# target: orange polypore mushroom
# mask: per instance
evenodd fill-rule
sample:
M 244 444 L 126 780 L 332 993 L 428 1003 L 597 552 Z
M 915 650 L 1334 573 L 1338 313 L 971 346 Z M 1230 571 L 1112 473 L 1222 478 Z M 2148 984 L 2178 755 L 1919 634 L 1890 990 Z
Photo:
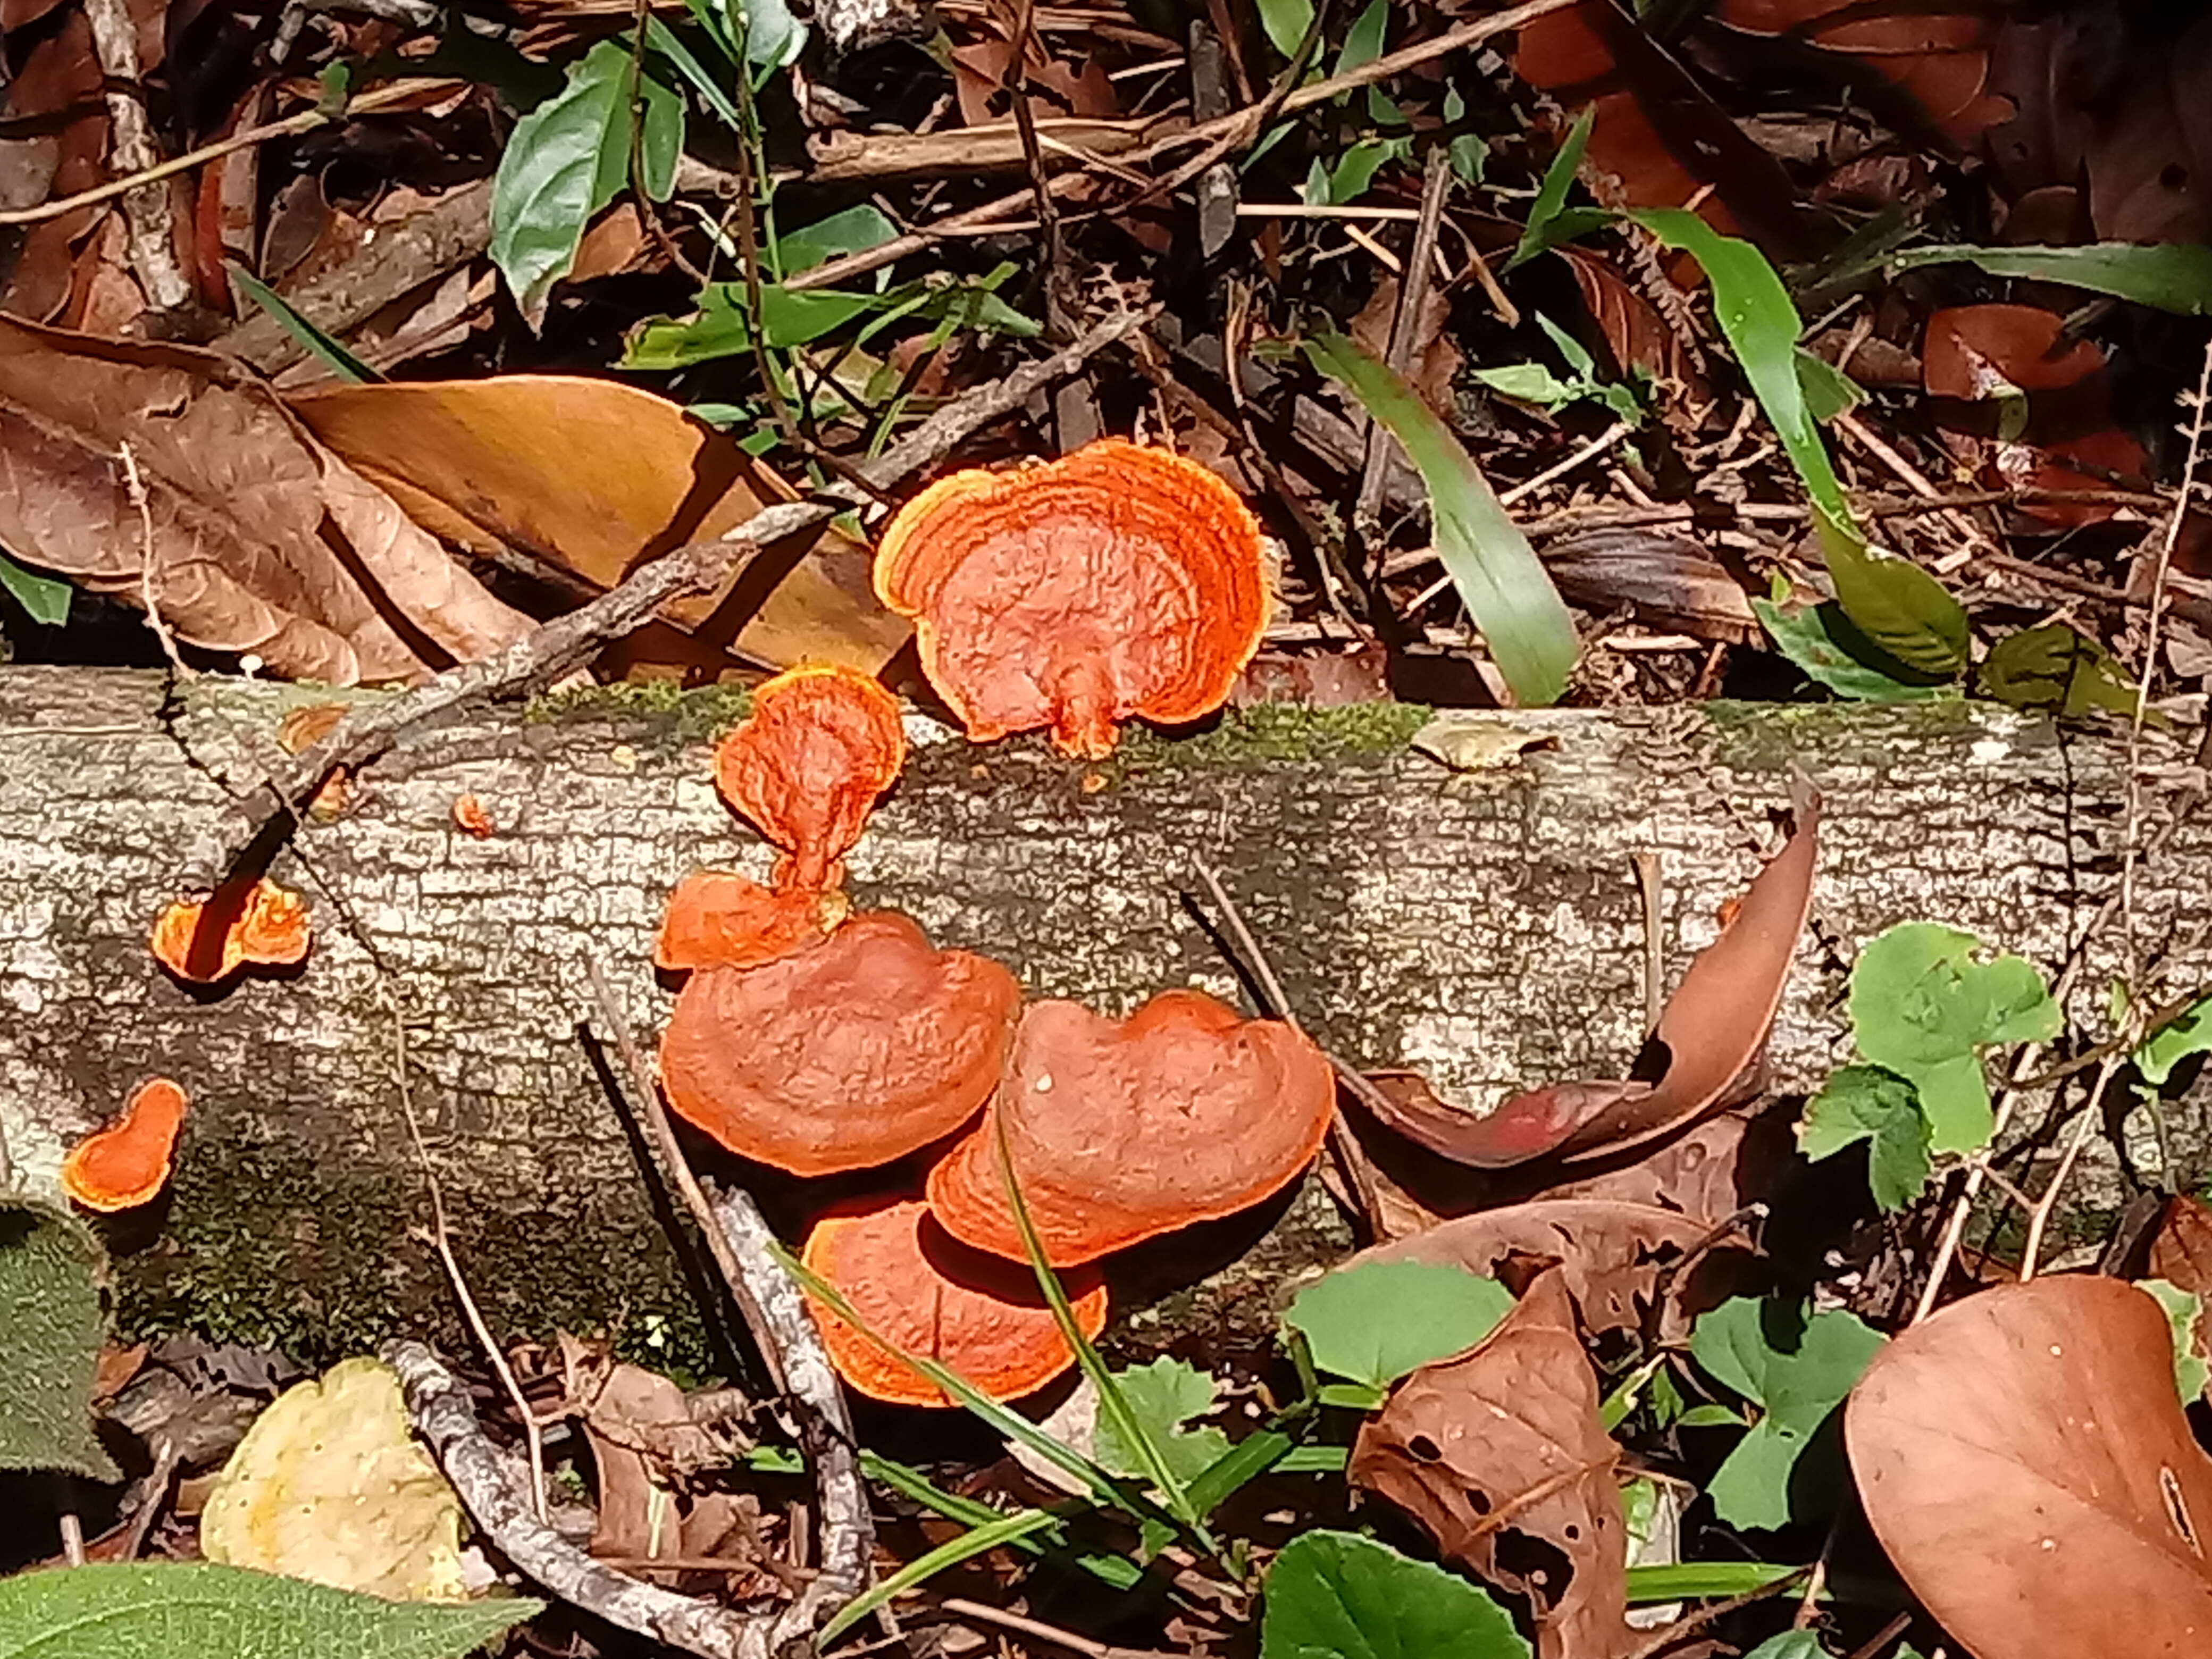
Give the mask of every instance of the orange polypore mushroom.
M 1197 720 L 1219 708 L 1258 646 L 1270 604 L 1267 563 L 1258 525 L 1238 495 L 1205 466 L 1163 451 L 1109 439 L 1088 445 L 1053 463 L 1012 471 L 962 471 L 943 478 L 906 503 L 882 534 L 873 569 L 877 594 L 889 608 L 914 620 L 923 672 L 977 743 L 1043 727 L 1065 753 L 1098 759 L 1115 748 L 1119 722 L 1135 716 L 1170 726 Z
M 751 968 L 788 956 L 830 932 L 842 920 L 849 905 L 842 891 L 777 890 L 735 872 L 705 869 L 686 877 L 671 896 L 654 953 L 655 966 L 665 971 L 684 971 L 711 967 Z
M 871 1331 L 905 1352 L 936 1360 L 994 1400 L 1010 1400 L 1034 1391 L 1073 1366 L 1075 1358 L 1030 1269 L 969 1249 L 946 1236 L 919 1200 L 873 1202 L 825 1214 L 810 1231 L 802 1258 L 808 1270 L 837 1291 Z M 888 1403 L 947 1407 L 957 1403 L 918 1371 L 849 1323 L 810 1292 L 808 1299 L 833 1366 L 856 1392 Z M 1090 1339 L 1104 1328 L 1109 1292 L 1096 1271 L 1068 1274 L 1062 1279 L 1079 1328 Z
M 1003 1124 L 1009 1161 L 1048 1260 L 1056 1267 L 1078 1264 L 1199 1221 L 1232 1215 L 1278 1191 L 1304 1167 L 1320 1148 L 1334 1111 L 1334 1082 L 1329 1062 L 1306 1036 L 1280 1022 L 1245 1019 L 1201 992 L 1174 989 L 1158 995 L 1119 1024 L 1071 1001 L 1040 1001 L 1024 1013 L 992 1115 L 947 1153 L 927 1176 L 931 1210 L 956 1238 L 998 1255 L 1022 1260 L 1024 1248 L 1002 1183 L 994 1124 Z
M 977 1113 L 999 1082 L 1021 994 L 1012 975 L 994 961 L 964 951 L 936 951 L 914 921 L 893 913 L 860 915 L 805 951 L 751 969 L 711 967 L 695 974 L 678 997 L 660 1049 L 661 1074 L 672 1109 L 736 1153 L 795 1175 L 815 1176 L 885 1164 L 958 1129 Z
M 67 1195 L 87 1208 L 109 1212 L 131 1209 L 152 1200 L 166 1184 L 188 1100 L 185 1091 L 171 1079 L 157 1077 L 142 1083 L 131 1096 L 120 1117 L 76 1143 L 65 1156 L 60 1178 Z
M 815 892 L 838 884 L 841 859 L 856 842 L 877 799 L 896 781 L 905 758 L 905 738 L 898 702 L 878 681 L 848 667 L 823 665 L 798 668 L 779 675 L 755 691 L 751 715 L 721 743 L 714 762 L 717 787 L 725 800 L 787 855 L 776 865 L 775 887 Z
M 212 940 L 203 949 L 198 937 L 213 896 L 171 903 L 156 921 L 149 942 L 152 953 L 173 975 L 191 982 L 213 984 L 227 978 L 246 965 L 291 966 L 303 961 L 309 951 L 312 937 L 306 900 L 264 878 L 256 881 L 236 915 L 230 920 L 217 946 Z

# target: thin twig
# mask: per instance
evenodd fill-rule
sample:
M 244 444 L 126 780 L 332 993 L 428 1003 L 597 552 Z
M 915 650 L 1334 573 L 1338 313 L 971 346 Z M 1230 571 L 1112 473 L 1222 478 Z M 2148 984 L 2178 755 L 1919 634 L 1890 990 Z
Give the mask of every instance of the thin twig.
M 1665 947 L 1662 862 L 1657 851 L 1638 850 L 1631 854 L 1638 884 L 1643 932 L 1644 957 L 1643 973 L 1646 1032 L 1656 1030 L 1665 1004 Z
M 2099 1120 L 2100 1109 L 2106 1091 L 2126 1057 L 2118 1052 L 2106 1056 L 2086 1099 L 2078 1109 L 2073 1128 L 2045 1191 L 2031 1209 L 2022 1249 L 2019 1276 L 2023 1282 L 2033 1279 L 2038 1272 L 2044 1237 L 2063 1190 L 2084 1143 Z
M 188 861 L 184 884 L 204 890 L 228 880 L 247 849 L 272 836 L 280 839 L 297 827 L 306 804 L 334 770 L 361 767 L 386 750 L 404 734 L 481 704 L 525 695 L 550 684 L 649 619 L 673 597 L 713 590 L 759 550 L 812 529 L 864 500 L 853 486 L 833 483 L 811 499 L 769 506 L 720 538 L 694 543 L 653 561 L 600 598 L 538 627 L 507 649 L 394 697 L 358 702 L 330 733 L 252 790 L 240 795 Z M 873 486 L 886 489 L 935 464 L 975 431 L 1022 406 L 1036 391 L 1079 369 L 1100 350 L 1138 331 L 1155 313 L 1149 309 L 1117 312 L 1062 349 L 973 391 L 932 414 L 896 447 L 863 469 Z
M 118 456 L 124 471 L 127 496 L 138 516 L 141 528 L 140 597 L 150 628 L 178 678 L 190 678 L 191 672 L 181 659 L 173 634 L 161 614 L 157 577 L 157 552 L 149 494 L 131 444 L 126 441 L 118 445 Z
M 1426 158 L 1419 214 L 1407 258 L 1407 268 L 1400 283 L 1386 355 L 1387 365 L 1401 378 L 1407 375 L 1426 307 L 1431 283 L 1431 266 L 1453 173 L 1446 145 L 1432 144 Z M 1385 468 L 1391 447 L 1382 424 L 1370 415 L 1366 416 L 1361 478 L 1354 506 L 1354 526 L 1370 545 L 1363 567 L 1371 573 L 1379 558 L 1378 515 L 1385 492 Z
M 1194 855 L 1193 865 L 1221 913 L 1224 921 L 1269 1006 L 1267 1012 L 1302 1035 L 1308 1036 L 1267 957 L 1213 868 L 1200 856 Z M 1346 1124 L 1340 1104 L 1332 1102 L 1328 1142 L 1332 1156 L 1353 1194 L 1370 1239 L 1383 1237 L 1381 1210 L 1371 1168 Z M 1340 1081 L 1359 1098 L 1376 1092 L 1365 1078 L 1322 1048 L 1321 1051 Z
M 428 1189 L 433 1226 L 428 1237 L 441 1261 L 471 1330 L 485 1353 L 521 1424 L 527 1448 L 532 1515 L 542 1526 L 548 1514 L 542 1427 L 500 1345 L 495 1339 L 465 1280 L 452 1248 L 441 1184 L 429 1154 L 412 1099 L 404 1015 L 398 1000 L 387 984 L 385 994 L 392 1014 L 394 1080 L 402 1111 Z

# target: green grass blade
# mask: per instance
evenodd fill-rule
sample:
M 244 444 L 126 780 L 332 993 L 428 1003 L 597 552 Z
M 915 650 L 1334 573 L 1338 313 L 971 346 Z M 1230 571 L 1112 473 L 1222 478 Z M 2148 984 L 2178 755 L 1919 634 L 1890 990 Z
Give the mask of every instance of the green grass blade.
M 944 1571 L 994 1549 L 1056 1527 L 1061 1518 L 1048 1510 L 1032 1509 L 998 1517 L 922 1554 L 841 1608 L 822 1627 L 817 1641 L 824 1645 L 899 1595 Z
M 228 269 L 233 284 L 279 323 L 302 348 L 343 382 L 356 385 L 384 381 L 386 377 L 351 353 L 345 346 L 310 321 L 272 289 L 240 266 L 233 263 Z
M 1712 288 L 1717 320 L 1805 487 L 1838 599 L 1854 624 L 1880 647 L 1908 668 L 1948 678 L 1960 672 L 1968 661 L 1968 623 L 1964 610 L 1940 583 L 1911 562 L 1872 547 L 1852 514 L 1805 395 L 1796 356 L 1802 323 L 1781 278 L 1760 252 L 1749 242 L 1722 235 L 1694 214 L 1678 209 L 1654 209 L 1626 214 L 1669 248 L 1688 252 L 1698 260 Z
M 1641 1604 L 1709 1597 L 1723 1598 L 1753 1593 L 1785 1580 L 1803 1576 L 1811 1570 L 1804 1567 L 1759 1562 L 1722 1562 L 1715 1563 L 1656 1564 L 1627 1568 L 1627 1594 L 1630 1603 Z
M 2212 249 L 2198 244 L 2137 245 L 2123 243 L 2100 243 L 2077 246 L 2023 246 L 2007 248 L 1948 244 L 1888 253 L 1885 264 L 1898 270 L 1948 263 L 1971 263 L 1991 276 L 2060 283 L 2185 315 L 2212 315 Z
M 1567 197 L 1576 179 L 1595 121 L 1596 109 L 1593 104 L 1576 119 L 1543 178 L 1520 240 L 1501 270 L 1509 272 L 1553 246 L 1553 228 L 1565 209 Z
M 1317 368 L 1346 384 L 1369 415 L 1391 432 L 1421 476 L 1430 498 L 1435 550 L 1516 700 L 1522 706 L 1549 705 L 1563 693 L 1578 650 L 1572 617 L 1528 544 L 1451 430 L 1395 373 L 1340 334 L 1328 332 L 1306 340 L 1304 349 Z

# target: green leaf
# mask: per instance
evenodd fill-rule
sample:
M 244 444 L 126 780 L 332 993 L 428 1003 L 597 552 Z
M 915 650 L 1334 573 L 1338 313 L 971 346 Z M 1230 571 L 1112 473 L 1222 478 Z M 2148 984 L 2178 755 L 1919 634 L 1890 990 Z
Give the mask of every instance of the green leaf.
M 1956 695 L 1952 681 L 1918 675 L 1892 659 L 1852 624 L 1839 605 L 1831 601 L 1785 611 L 1778 603 L 1754 598 L 1751 606 L 1782 654 L 1818 684 L 1845 698 L 1874 702 L 1922 702 Z
M 1885 1340 L 1849 1312 L 1828 1310 L 1808 1316 L 1803 1308 L 1782 1301 L 1736 1297 L 1698 1318 L 1692 1332 L 1691 1351 L 1702 1367 L 1723 1383 L 1764 1408 L 1763 1414 L 1726 1458 L 1706 1487 L 1718 1516 L 1730 1525 L 1771 1529 L 1788 1523 L 1790 1477 L 1806 1446 L 1832 1410 L 1844 1399 Z
M 94 1433 L 91 1403 L 95 1364 L 108 1321 L 96 1279 L 100 1252 L 91 1235 L 67 1212 L 26 1200 L 0 1197 L 0 1469 L 63 1469 L 110 1481 L 122 1478 Z
M 1815 1632 L 1808 1630 L 1790 1630 L 1767 1639 L 1743 1656 L 1743 1659 L 1826 1659 L 1826 1650 L 1822 1647 Z
M 1285 60 L 1294 59 L 1304 38 L 1314 21 L 1315 11 L 1311 0 L 1256 0 L 1262 27 L 1274 49 Z
M 1382 55 L 1386 43 L 1389 12 L 1388 0 L 1370 0 L 1347 30 L 1334 72 L 1340 76 L 1368 64 Z
M 1559 699 L 1576 659 L 1577 646 L 1572 618 L 1548 575 L 1473 461 L 1449 429 L 1400 376 L 1340 334 L 1329 333 L 1305 341 L 1304 350 L 1317 368 L 1343 381 L 1370 415 L 1391 432 L 1420 474 L 1430 497 L 1435 550 L 1516 700 L 1522 706 L 1547 705 Z
M 1566 199 L 1576 179 L 1595 118 L 1595 105 L 1585 108 L 1573 124 L 1545 174 L 1520 240 L 1501 270 L 1508 272 L 1563 240 L 1559 223 L 1565 209 Z
M 1021 1545 L 1061 1526 L 1063 1516 L 1049 1510 L 1029 1509 L 986 1521 L 921 1554 L 837 1610 L 823 1625 L 818 1639 L 823 1645 L 907 1590 L 942 1572 L 1000 1547 Z
M 1464 1352 L 1485 1339 L 1515 1304 L 1511 1294 L 1495 1280 L 1451 1265 L 1370 1261 L 1334 1271 L 1300 1291 L 1284 1316 L 1285 1324 L 1305 1335 L 1316 1368 L 1379 1389 L 1433 1361 Z
M 1470 1583 L 1363 1535 L 1334 1530 L 1316 1530 L 1297 1536 L 1278 1556 L 1267 1578 L 1261 1644 L 1261 1659 L 1528 1659 L 1531 1650 L 1498 1602 Z
M 1218 1390 L 1213 1378 L 1183 1361 L 1164 1356 L 1145 1365 L 1113 1373 L 1131 1414 L 1152 1440 L 1171 1472 L 1188 1485 L 1227 1455 L 1231 1446 L 1225 1433 L 1214 1426 L 1187 1431 L 1182 1425 L 1213 1408 Z M 1146 1474 L 1139 1449 L 1125 1444 L 1117 1424 L 1102 1413 L 1096 1425 L 1095 1454 L 1102 1466 L 1117 1474 L 1137 1478 Z
M 604 40 L 569 69 L 564 89 L 519 120 L 502 155 L 494 183 L 490 252 L 526 317 L 539 318 L 550 288 L 569 270 L 587 222 L 611 200 L 627 171 L 630 118 L 628 94 L 631 66 L 629 52 L 621 41 Z
M 1920 672 L 1947 678 L 1958 674 L 1968 660 L 1968 623 L 1964 610 L 1940 583 L 1910 562 L 1872 548 L 1851 514 L 1799 378 L 1797 341 L 1802 326 L 1782 280 L 1760 252 L 1747 240 L 1723 236 L 1693 214 L 1680 209 L 1652 209 L 1627 215 L 1670 247 L 1695 256 L 1713 289 L 1716 319 L 1807 490 L 1838 599 L 1858 629 L 1897 661 Z
M 1861 404 L 1866 397 L 1863 389 L 1836 367 L 1801 346 L 1796 349 L 1796 368 L 1806 404 L 1814 419 L 1824 425 Z
M 1805 1574 L 1807 1568 L 1761 1562 L 1713 1562 L 1631 1565 L 1627 1571 L 1627 1599 L 1635 1605 L 1688 1599 L 1725 1598 L 1752 1594 L 1775 1583 Z
M 757 69 L 765 70 L 781 70 L 797 61 L 805 46 L 809 33 L 784 0 L 746 0 L 742 10 L 745 59 Z
M 0 1659 L 458 1659 L 543 1609 L 542 1601 L 501 1598 L 456 1604 L 401 1603 L 271 1575 L 208 1564 L 94 1564 L 0 1579 Z
M 2209 1380 L 2212 1380 L 2212 1369 L 2197 1352 L 2197 1341 L 2204 1310 L 2202 1297 L 2160 1278 L 2135 1281 L 2136 1286 L 2157 1302 L 2168 1320 L 2173 1344 L 2175 1376 L 2179 1396 L 2185 1405 L 2203 1398 Z
M 0 552 L 0 587 L 14 598 L 33 623 L 45 626 L 59 626 L 68 619 L 73 591 L 72 585 L 64 580 L 37 574 L 13 561 L 5 552 Z
M 1951 244 L 1890 253 L 1886 261 L 1894 270 L 1954 262 L 1972 263 L 1991 276 L 2061 283 L 2186 315 L 2212 315 L 2212 249 L 2197 243 L 2146 246 L 2120 243 L 2101 243 L 2070 247 L 2039 246 L 1994 247 Z
M 1328 174 L 1324 204 L 1334 206 L 1350 204 L 1365 193 L 1381 167 L 1392 159 L 1401 146 L 1398 141 L 1365 140 L 1353 144 L 1342 155 Z
M 1581 386 L 1561 380 L 1542 364 L 1528 362 L 1468 371 L 1468 376 L 1504 395 L 1553 410 L 1581 398 L 1584 389 Z
M 2133 715 L 2137 689 L 2112 655 L 2067 625 L 2055 623 L 2015 632 L 1996 643 L 1978 670 L 1978 682 L 1984 695 L 2012 706 L 2077 717 L 2097 712 Z
M 659 18 L 649 15 L 645 19 L 645 39 L 649 51 L 665 59 L 699 95 L 703 104 L 733 132 L 743 132 L 745 124 L 741 112 L 712 73 L 683 40 Z M 701 0 L 691 0 L 691 9 L 708 36 L 727 58 L 732 56 L 719 21 Z
M 1931 1170 L 1930 1129 L 1911 1082 L 1879 1066 L 1860 1066 L 1838 1069 L 1808 1106 L 1797 1132 L 1802 1152 L 1810 1160 L 1820 1161 L 1863 1140 L 1869 1143 L 1869 1177 L 1872 1195 L 1885 1212 L 1900 1209 L 1921 1195 Z
M 343 383 L 356 385 L 382 381 L 386 377 L 353 355 L 343 344 L 323 331 L 289 304 L 282 295 L 240 264 L 231 264 L 226 268 L 232 284 L 277 321 L 301 346 Z
M 863 203 L 781 235 L 775 247 L 783 276 L 787 279 L 836 258 L 876 247 L 900 234 L 896 226 L 876 206 Z
M 1935 923 L 1906 923 L 1893 927 L 1867 945 L 1853 967 L 1848 1006 L 1857 1046 L 1863 1057 L 1911 1081 L 1932 1132 L 1931 1148 L 1939 1152 L 1968 1152 L 1986 1146 L 1995 1124 L 1979 1051 L 1991 1044 L 2047 1040 L 2061 1030 L 2062 1015 L 2037 969 L 2016 955 L 1988 952 L 1974 936 Z
M 646 195 L 655 202 L 665 202 L 672 193 L 677 166 L 684 149 L 684 106 L 681 94 L 649 73 L 641 76 L 637 87 L 641 106 L 638 128 L 639 182 Z M 614 190 L 621 188 L 618 178 Z
M 2173 1068 L 2187 1057 L 2212 1052 L 2212 996 L 2207 996 L 2154 1031 L 2134 1051 L 2133 1060 L 2145 1084 L 2161 1089 L 2170 1079 Z

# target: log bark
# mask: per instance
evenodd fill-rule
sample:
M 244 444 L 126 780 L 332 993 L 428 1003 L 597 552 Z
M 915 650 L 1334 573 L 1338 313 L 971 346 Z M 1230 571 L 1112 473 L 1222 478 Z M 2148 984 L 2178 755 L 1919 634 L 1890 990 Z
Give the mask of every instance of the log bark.
M 145 933 L 226 799 L 278 765 L 281 717 L 329 693 L 205 678 L 26 668 L 0 672 L 0 1121 L 18 1172 L 50 1180 L 63 1147 L 156 1071 L 184 1082 L 195 1101 L 170 1200 L 117 1241 L 125 1325 L 281 1342 L 308 1358 L 362 1350 L 392 1330 L 449 1330 L 450 1296 L 429 1253 L 408 1233 L 424 1216 L 422 1175 L 400 1112 L 399 1048 L 473 1287 L 502 1334 L 601 1325 L 698 1357 L 696 1315 L 632 1145 L 579 1030 L 593 1018 L 585 963 L 599 961 L 648 1039 L 669 1006 L 648 963 L 660 905 L 679 876 L 702 864 L 766 871 L 766 851 L 715 799 L 708 746 L 739 711 L 731 694 L 609 691 L 494 712 L 424 736 L 356 780 L 342 817 L 307 827 L 273 872 L 313 902 L 317 943 L 302 972 L 196 996 L 149 959 Z M 1222 871 L 1307 1022 L 1341 1055 L 1425 1067 L 1449 1095 L 1478 1109 L 1525 1085 L 1621 1073 L 1640 1038 L 1644 938 L 1632 854 L 1661 855 L 1667 957 L 1676 974 L 1757 865 L 1757 836 L 1802 773 L 1828 799 L 1814 914 L 1771 1045 L 1778 1087 L 1816 1084 L 1844 1050 L 1842 989 L 1850 951 L 1892 922 L 1925 916 L 1966 928 L 2056 971 L 2118 884 L 2128 753 L 2124 732 L 2065 729 L 1984 705 L 1894 709 L 1750 707 L 1499 715 L 1549 745 L 1498 769 L 1459 775 L 1407 748 L 1418 709 L 1253 710 L 1180 740 L 1134 733 L 1112 763 L 1088 769 L 1024 742 L 977 750 L 915 717 L 915 756 L 849 864 L 859 902 L 910 911 L 938 941 L 1000 956 L 1034 994 L 1078 997 L 1118 1012 L 1164 986 L 1194 983 L 1237 1000 L 1240 984 L 1188 903 L 1194 854 Z M 1344 1243 L 1327 1202 L 1315 1194 L 1136 1265 L 1141 1296 L 1191 1279 L 1196 1259 L 1242 1266 L 1135 1317 L 1136 1342 L 1206 1320 L 1261 1334 L 1282 1276 Z M 2185 815 L 2136 877 L 2131 935 L 2171 989 L 2212 981 L 2212 830 Z M 2202 780 L 2175 739 L 2153 732 L 2143 748 L 2141 834 L 2160 836 Z M 2117 922 L 2091 938 L 2074 1012 L 2093 1027 L 2127 947 Z M 2203 1139 L 2186 1109 L 2167 1114 L 2167 1145 L 2192 1174 Z M 476 840 L 452 816 L 464 792 L 487 805 L 498 832 Z M 2148 1162 L 2154 1139 L 2140 1113 L 2124 1127 L 2130 1153 Z M 787 1222 L 802 1198 L 769 1182 L 763 1201 Z

